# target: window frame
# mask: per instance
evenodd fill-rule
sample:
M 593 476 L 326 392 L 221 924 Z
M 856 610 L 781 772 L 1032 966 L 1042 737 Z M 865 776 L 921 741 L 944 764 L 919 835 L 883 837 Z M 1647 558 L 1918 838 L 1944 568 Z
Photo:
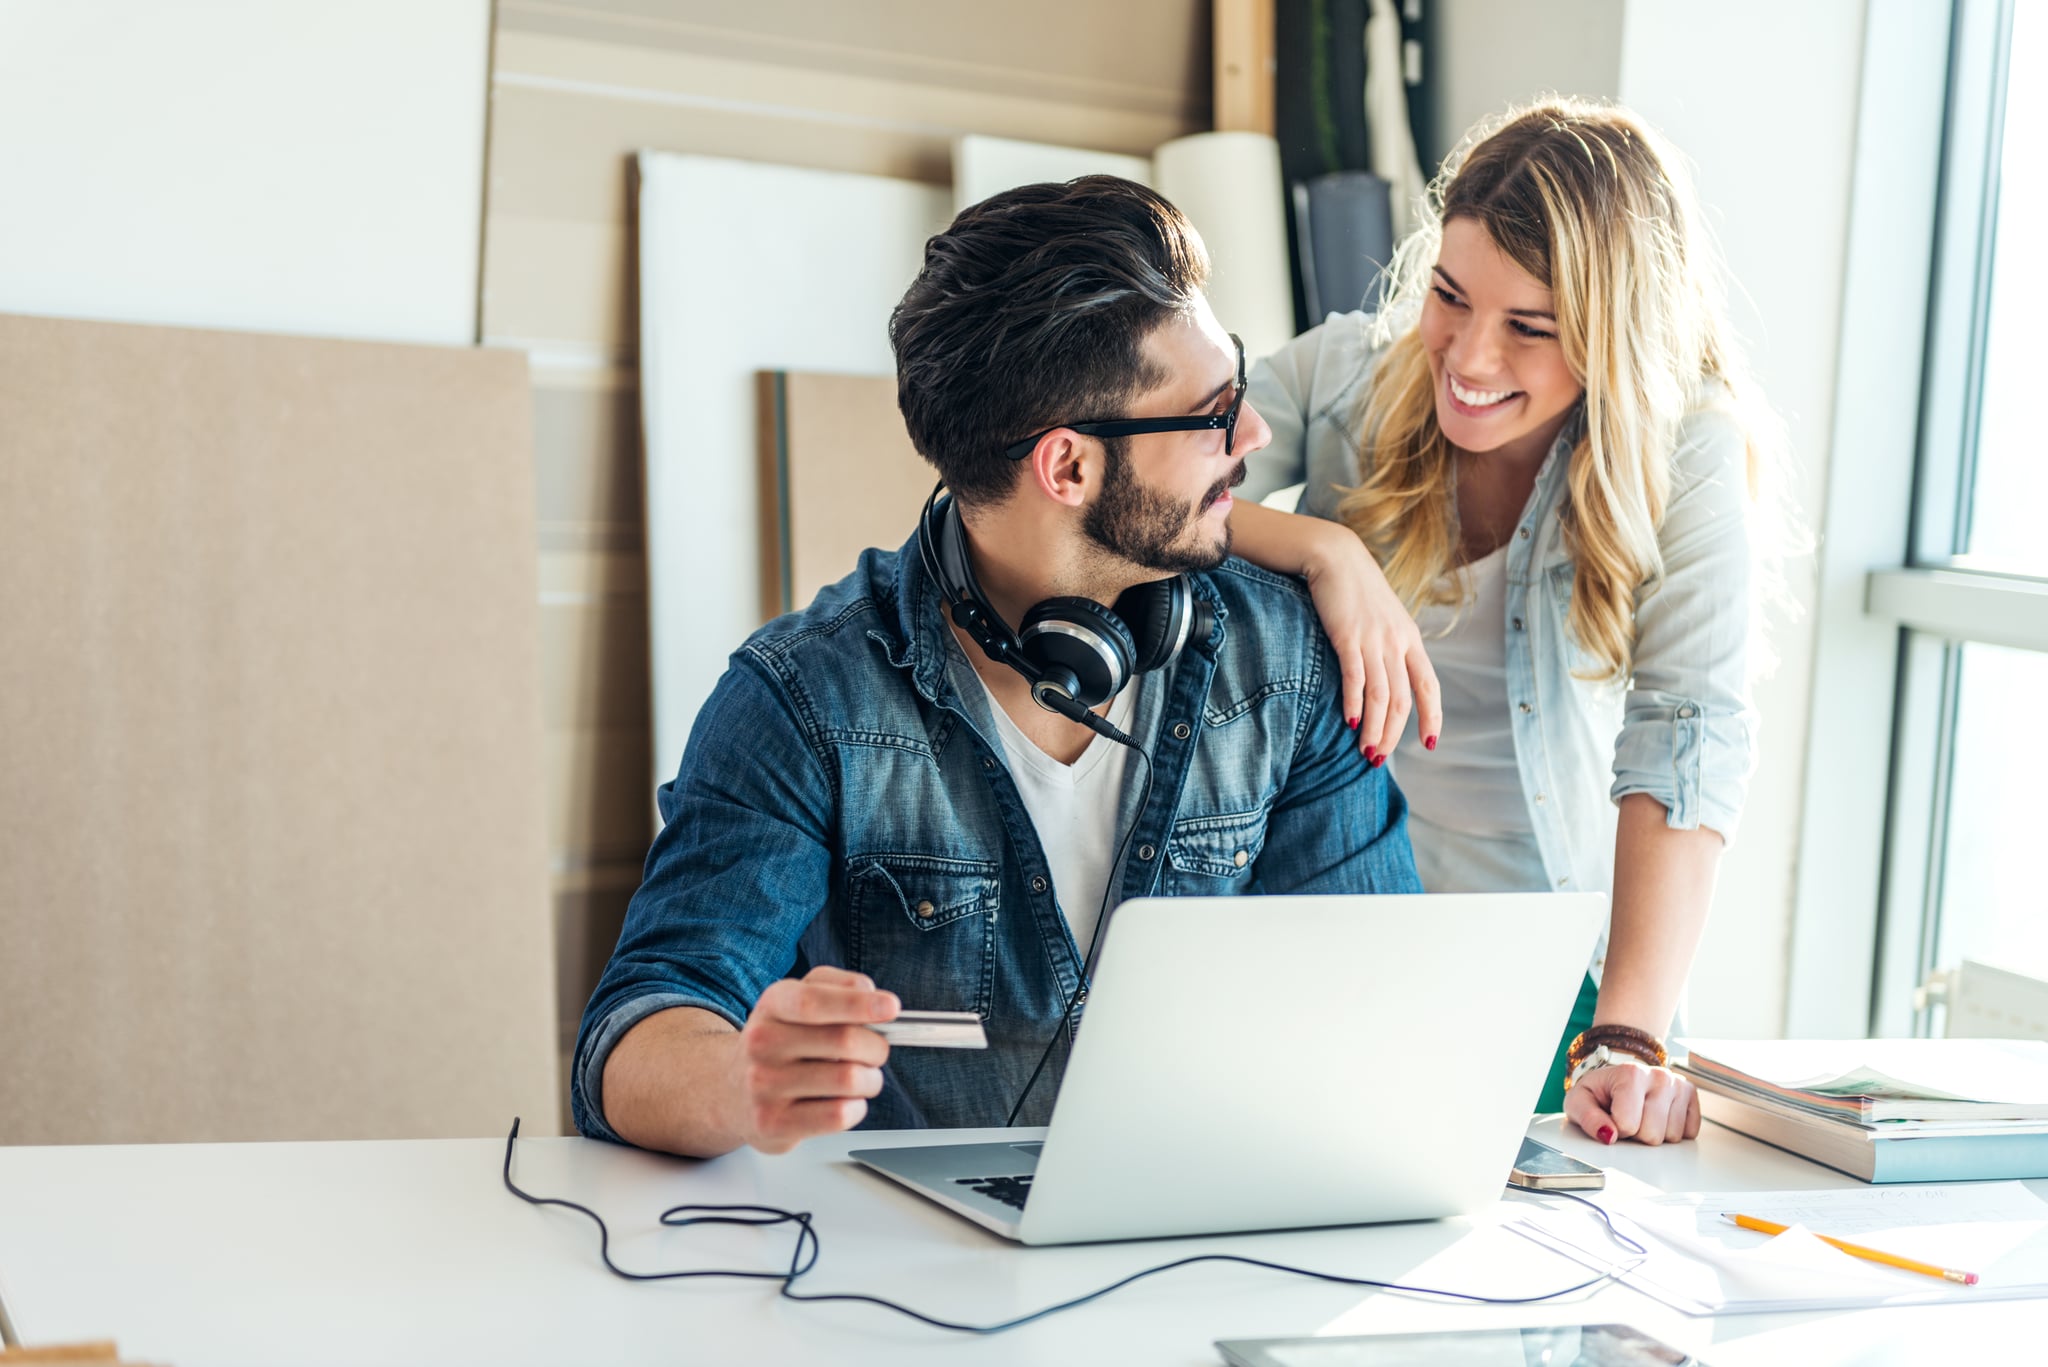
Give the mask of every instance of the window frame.
M 1968 540 L 1989 304 L 2013 0 L 1955 0 L 1951 6 L 1872 0 L 1867 11 L 1858 145 L 1845 272 L 1843 330 L 1822 551 L 1813 699 L 1788 983 L 1787 1033 L 1796 1037 L 1923 1033 L 1929 1024 L 1914 991 L 1937 965 L 1950 787 L 1964 644 L 1976 641 L 2048 652 L 2048 580 L 1987 571 L 1956 559 Z

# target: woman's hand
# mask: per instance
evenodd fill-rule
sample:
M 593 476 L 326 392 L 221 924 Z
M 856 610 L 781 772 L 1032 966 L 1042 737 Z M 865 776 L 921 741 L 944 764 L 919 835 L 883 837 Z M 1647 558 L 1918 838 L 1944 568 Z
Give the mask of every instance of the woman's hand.
M 1423 746 L 1433 750 L 1439 741 L 1442 720 L 1439 685 L 1415 622 L 1388 584 L 1376 562 L 1353 533 L 1331 523 L 1305 552 L 1303 573 L 1325 631 L 1335 650 L 1342 672 L 1341 696 L 1347 723 L 1357 731 L 1360 750 L 1377 768 L 1400 740 L 1411 711 L 1415 713 Z
M 1565 1094 L 1565 1115 L 1583 1131 L 1605 1144 L 1628 1137 L 1647 1145 L 1693 1139 L 1700 1128 L 1700 1107 L 1694 1084 L 1669 1069 L 1630 1059 L 1586 1072 Z

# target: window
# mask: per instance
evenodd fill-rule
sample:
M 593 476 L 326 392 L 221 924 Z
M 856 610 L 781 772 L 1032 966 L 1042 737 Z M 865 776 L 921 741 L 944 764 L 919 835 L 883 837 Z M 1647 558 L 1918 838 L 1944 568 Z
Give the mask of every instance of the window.
M 1869 612 L 1900 625 L 1882 901 L 1870 1019 L 1878 1034 L 1925 1029 L 1912 992 L 1930 971 L 1971 957 L 2035 976 L 2048 976 L 2048 881 L 2039 868 L 2048 838 L 2048 730 L 2038 720 L 2048 687 L 2048 415 L 2040 409 L 2048 377 L 2048 253 L 2035 244 L 2048 200 L 2036 168 L 2048 164 L 2048 7 L 2003 0 L 1958 0 L 1953 15 L 1937 229 L 1931 268 L 1908 566 L 1870 576 Z
M 2048 250 L 2043 247 L 2040 228 L 2048 219 L 2048 183 L 2039 172 L 2048 162 L 2048 15 L 2039 3 L 2012 6 L 2003 94 L 2003 134 L 1994 189 L 1996 203 L 1984 275 L 1988 284 L 1982 384 L 1973 460 L 1968 463 L 1971 487 L 1959 548 L 1969 564 L 2048 576 L 2048 446 L 2042 406 L 2044 370 L 2048 370 Z
M 2048 978 L 2048 878 L 2043 878 L 2044 816 L 2043 777 L 2048 774 L 2048 728 L 2033 724 L 2048 696 L 2048 654 L 1973 643 L 1962 646 L 1949 793 L 1933 959 L 1948 966 L 1966 957 L 1990 962 L 2030 976 Z

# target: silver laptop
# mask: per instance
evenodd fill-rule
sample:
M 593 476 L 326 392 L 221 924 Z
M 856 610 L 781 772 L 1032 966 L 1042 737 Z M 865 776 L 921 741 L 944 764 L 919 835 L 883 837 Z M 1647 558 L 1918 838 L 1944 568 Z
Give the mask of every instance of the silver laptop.
M 1083 1021 L 1044 1142 L 857 1149 L 849 1156 L 987 1228 L 1032 1245 L 1425 1219 L 1475 1212 L 1499 1199 L 1606 913 L 1606 897 L 1594 894 L 1142 898 L 1120 906 L 1109 926 Z

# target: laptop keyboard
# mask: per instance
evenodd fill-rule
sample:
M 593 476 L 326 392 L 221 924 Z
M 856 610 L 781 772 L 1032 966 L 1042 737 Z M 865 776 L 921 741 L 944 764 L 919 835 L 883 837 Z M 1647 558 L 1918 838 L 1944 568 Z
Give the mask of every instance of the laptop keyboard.
M 1031 1188 L 1032 1174 L 985 1177 L 974 1177 L 955 1179 L 957 1183 L 1019 1210 L 1023 1210 Z

